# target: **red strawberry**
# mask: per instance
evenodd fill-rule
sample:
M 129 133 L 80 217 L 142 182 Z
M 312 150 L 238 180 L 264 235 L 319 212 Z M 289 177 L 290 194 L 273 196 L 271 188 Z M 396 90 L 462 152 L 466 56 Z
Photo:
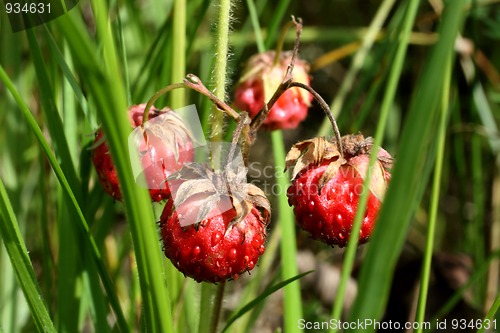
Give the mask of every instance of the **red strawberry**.
M 265 249 L 266 229 L 270 219 L 270 208 L 268 200 L 260 189 L 233 174 L 212 170 L 197 163 L 184 168 L 172 176 L 177 176 L 177 180 L 169 180 L 173 196 L 167 203 L 161 217 L 160 224 L 165 254 L 182 273 L 193 278 L 197 281 L 218 282 L 232 278 L 237 279 L 240 274 L 253 269 Z
M 240 109 L 249 113 L 250 117 L 254 118 L 258 113 L 271 98 L 283 79 L 285 75 L 292 56 L 292 52 L 282 52 L 278 63 L 274 66 L 275 51 L 269 51 L 251 57 L 246 65 L 235 92 L 235 105 Z M 291 129 L 295 128 L 306 118 L 308 110 L 312 100 L 312 95 L 300 88 L 296 87 L 292 87 L 284 92 L 271 109 L 263 124 L 264 127 L 271 130 L 278 129 Z M 305 61 L 296 58 L 294 68 L 294 81 L 308 85 L 310 81 L 308 73 L 309 67 Z
M 336 144 L 322 137 L 299 142 L 293 146 L 287 156 L 287 167 L 295 164 L 292 184 L 288 190 L 289 204 L 294 207 L 294 211 L 298 224 L 314 238 L 322 241 L 329 245 L 343 247 L 347 244 L 350 235 L 369 162 L 372 145 L 372 138 L 364 139 L 363 135 L 347 135 L 341 138 L 343 150 L 343 158 L 339 152 Z M 389 169 L 392 163 L 392 157 L 381 147 L 377 154 L 378 158 L 373 169 L 367 206 L 359 237 L 359 244 L 366 243 L 371 235 L 390 177 Z
M 142 140 L 138 144 L 141 155 L 140 159 L 152 200 L 159 201 L 165 199 L 168 194 L 165 182 L 168 175 L 180 169 L 184 163 L 193 161 L 194 156 L 193 147 L 189 132 L 175 112 L 168 108 L 160 110 L 152 107 L 149 112 L 149 119 L 157 118 L 159 121 L 144 129 L 147 140 Z M 99 129 L 96 134 L 92 159 L 101 183 L 104 188 L 105 192 L 117 200 L 121 200 L 122 196 L 115 168 L 102 129 Z M 128 113 L 130 122 L 133 127 L 137 127 L 142 124 L 143 114 L 146 104 L 130 106 Z

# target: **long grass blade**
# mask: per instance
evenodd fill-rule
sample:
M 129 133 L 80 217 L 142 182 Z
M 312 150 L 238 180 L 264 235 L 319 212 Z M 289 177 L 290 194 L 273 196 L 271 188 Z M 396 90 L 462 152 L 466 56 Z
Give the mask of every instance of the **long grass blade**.
M 378 10 L 369 27 L 367 32 L 364 37 L 361 46 L 354 57 L 351 68 L 350 69 L 343 81 L 340 89 L 333 101 L 331 107 L 331 111 L 334 117 L 337 118 L 342 108 L 346 95 L 351 89 L 354 83 L 354 81 L 362 66 L 381 29 L 383 24 L 390 12 L 396 0 L 384 0 Z M 318 132 L 320 136 L 326 135 L 332 131 L 331 126 L 328 120 L 326 118 Z
M 103 1 L 92 1 L 98 34 L 100 35 L 105 68 L 101 74 L 105 77 L 94 76 L 90 77 L 90 82 L 104 129 L 119 179 L 127 214 L 127 219 L 130 225 L 140 280 L 141 291 L 144 307 L 145 322 L 149 331 L 173 332 L 173 326 L 169 296 L 163 276 L 163 266 L 162 255 L 157 233 L 155 221 L 150 200 L 146 190 L 139 188 L 134 181 L 127 146 L 127 136 L 130 132 L 130 126 L 126 114 L 127 107 L 123 81 L 120 74 L 119 63 L 113 36 L 111 32 L 108 11 Z M 119 113 L 115 110 L 124 110 Z
M 460 0 L 446 3 L 439 29 L 440 38 L 437 44 L 433 47 L 418 86 L 416 95 L 410 110 L 403 130 L 399 152 L 392 176 L 391 184 L 385 198 L 364 264 L 361 270 L 361 275 L 357 298 L 352 309 L 351 318 L 365 318 L 380 319 L 384 311 L 392 278 L 392 273 L 404 242 L 408 225 L 422 194 L 422 180 L 428 178 L 429 170 L 426 166 L 434 155 L 429 151 L 434 142 L 436 126 L 436 111 L 438 107 L 444 80 L 444 73 L 457 33 L 461 27 L 464 1 Z M 369 331 L 374 331 L 372 326 Z
M 19 283 L 27 301 L 35 324 L 39 332 L 56 332 L 55 328 L 46 306 L 43 301 L 42 294 L 35 275 L 28 253 L 26 246 L 19 230 L 18 223 L 2 180 L 0 177 L 0 214 L 2 221 L 0 224 L 0 235 L 5 246 Z M 4 70 L 0 67 L 0 76 Z
M 12 82 L 7 75 L 2 66 L 0 66 L 0 78 L 12 95 L 20 108 L 29 126 L 33 131 L 42 148 L 45 153 L 50 164 L 65 194 L 69 199 L 78 217 L 78 221 L 79 225 L 87 236 L 87 243 L 91 250 L 92 255 L 97 266 L 104 287 L 110 300 L 110 303 L 117 317 L 118 324 L 123 332 L 129 331 L 117 298 L 114 292 L 113 284 L 104 266 L 100 252 L 95 242 L 80 206 L 64 173 L 41 130 L 26 104 Z
M 424 322 L 427 299 L 431 274 L 431 268 L 432 258 L 434 251 L 434 243 L 440 193 L 440 189 L 444 156 L 444 152 L 446 135 L 446 126 L 448 118 L 449 108 L 450 81 L 451 77 L 451 65 L 452 57 L 450 56 L 449 61 L 446 65 L 445 79 L 442 96 L 442 102 L 438 133 L 437 153 L 434 170 L 434 175 L 432 189 L 432 195 L 429 220 L 427 228 L 426 245 L 424 254 L 424 258 L 421 276 L 420 291 L 415 319 L 416 322 L 420 323 Z M 423 327 L 419 326 L 415 332 L 422 332 Z
M 409 2 L 404 25 L 401 33 L 399 45 L 389 77 L 386 90 L 382 104 L 381 113 L 376 132 L 373 147 L 374 152 L 378 151 L 382 141 L 390 109 L 393 102 L 397 87 L 401 74 L 411 31 L 417 12 L 419 0 L 413 0 Z M 361 229 L 361 223 L 365 214 L 365 208 L 367 203 L 372 170 L 378 154 L 373 153 L 370 157 L 369 165 L 365 181 L 363 187 L 363 192 L 358 203 L 358 207 L 351 231 L 342 271 L 341 275 L 341 279 L 336 296 L 332 313 L 332 319 L 340 320 L 343 306 L 345 293 L 351 272 L 354 265 L 358 236 Z M 331 332 L 336 331 L 333 328 Z

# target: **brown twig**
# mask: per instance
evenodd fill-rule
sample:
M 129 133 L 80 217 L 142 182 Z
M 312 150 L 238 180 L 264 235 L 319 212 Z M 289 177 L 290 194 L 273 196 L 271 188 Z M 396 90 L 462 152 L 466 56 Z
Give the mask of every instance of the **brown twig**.
M 241 135 L 244 129 L 245 128 L 249 126 L 250 122 L 250 117 L 249 119 L 248 113 L 243 111 L 240 115 L 240 121 L 239 121 L 237 126 L 233 133 L 233 137 L 230 150 L 228 154 L 227 164 L 232 163 L 236 151 L 236 147 L 238 147 L 238 143 Z M 243 157 L 246 165 L 247 159 L 247 152 L 246 149 L 243 153 Z
M 297 56 L 300 44 L 300 38 L 302 30 L 303 24 L 302 26 L 302 21 L 301 17 L 296 19 L 293 15 L 292 20 L 295 25 L 296 29 L 296 37 L 294 46 L 291 60 L 289 65 L 288 66 L 284 81 L 285 81 L 292 78 L 292 74 L 294 66 L 295 60 Z
M 236 121 L 238 122 L 240 119 L 240 115 L 235 111 L 228 105 L 213 94 L 202 82 L 196 75 L 192 74 L 188 74 L 183 81 L 186 86 L 210 98 L 212 102 L 216 105 L 219 110 L 224 112 Z
M 182 83 L 174 83 L 176 84 L 171 84 L 161 89 L 154 94 L 147 103 L 145 109 L 144 108 L 143 118 L 141 126 L 142 130 L 143 129 L 146 122 L 148 121 L 149 117 L 149 111 L 157 99 L 168 92 L 179 88 L 183 88 L 186 86 Z
M 343 157 L 343 149 L 341 141 L 341 136 L 335 119 L 334 118 L 328 105 L 320 95 L 311 87 L 302 83 L 298 82 L 291 82 L 288 87 L 298 87 L 306 90 L 313 95 L 313 96 L 323 110 L 325 114 L 328 118 L 332 125 L 334 133 L 336 139 L 337 147 L 342 157 Z
M 302 30 L 302 20 L 299 18 L 296 19 L 293 15 L 292 18 L 292 23 L 295 24 L 296 30 L 296 38 L 293 50 L 292 57 L 289 64 L 283 81 L 277 89 L 270 100 L 264 106 L 255 117 L 252 122 L 250 126 L 250 133 L 249 137 L 252 142 L 258 129 L 259 129 L 268 115 L 269 111 L 282 94 L 288 89 L 290 84 L 292 80 L 292 74 L 296 57 L 298 53 L 300 42 L 300 37 Z M 287 30 L 288 26 L 285 27 Z

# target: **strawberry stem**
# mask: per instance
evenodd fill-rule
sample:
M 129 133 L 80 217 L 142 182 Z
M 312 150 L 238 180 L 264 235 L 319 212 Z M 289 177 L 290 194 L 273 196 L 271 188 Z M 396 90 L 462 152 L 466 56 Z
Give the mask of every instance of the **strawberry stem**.
M 337 147 L 343 159 L 343 149 L 342 145 L 340 132 L 337 125 L 335 118 L 334 118 L 328 105 L 320 95 L 311 87 L 302 83 L 298 82 L 290 82 L 286 89 L 293 87 L 298 87 L 306 90 L 313 95 L 313 96 L 325 113 L 332 125 L 334 133 L 336 140 Z
M 149 116 L 149 111 L 157 99 L 168 92 L 172 90 L 185 87 L 185 83 L 176 83 L 167 86 L 161 89 L 154 94 L 147 103 L 145 109 L 144 108 L 143 118 L 141 126 L 142 130 L 143 129 L 145 124 L 148 120 Z
M 289 65 L 288 66 L 287 71 L 285 77 L 285 81 L 292 78 L 292 74 L 296 57 L 298 53 L 300 44 L 300 38 L 302 30 L 302 21 L 301 17 L 296 19 L 293 15 L 292 17 L 292 23 L 295 24 L 296 30 L 296 37 L 291 60 Z
M 202 82 L 200 78 L 193 74 L 188 74 L 184 80 L 186 87 L 190 88 L 206 96 L 211 99 L 211 100 L 217 107 L 220 111 L 224 112 L 236 121 L 240 121 L 240 115 L 235 111 L 227 104 L 212 93 Z
M 225 282 L 222 282 L 218 285 L 217 290 L 216 297 L 214 301 L 214 304 L 213 313 L 211 326 L 210 333 L 216 333 L 220 315 L 222 304 L 223 297 L 225 286 Z
M 161 89 L 154 94 L 148 102 L 144 110 L 143 116 L 143 120 L 141 126 L 144 130 L 144 124 L 148 121 L 149 117 L 149 111 L 156 100 L 163 95 L 175 89 L 184 88 L 189 88 L 198 92 L 210 98 L 212 102 L 216 105 L 219 110 L 227 114 L 236 121 L 239 121 L 240 115 L 224 102 L 218 98 L 210 91 L 206 87 L 202 82 L 196 75 L 192 74 L 187 74 L 182 83 L 177 83 L 169 85 Z
M 286 33 L 293 23 L 295 24 L 296 30 L 296 37 L 294 46 L 292 56 L 282 83 L 280 85 L 269 101 L 256 116 L 252 122 L 251 127 L 251 133 L 250 131 L 252 142 L 257 131 L 263 123 L 272 107 L 279 98 L 288 88 L 292 80 L 292 76 L 295 60 L 297 56 L 300 44 L 300 37 L 302 30 L 302 21 L 300 17 L 296 19 L 293 15 L 291 20 L 282 30 L 274 60 L 274 66 L 277 65 L 284 41 Z
M 240 115 L 240 120 L 234 132 L 230 150 L 228 155 L 227 164 L 231 163 L 233 161 L 235 152 L 238 145 L 238 141 L 245 126 L 246 128 L 250 123 L 250 118 L 246 112 L 242 112 Z M 249 152 L 248 139 L 243 146 L 244 151 L 242 152 L 245 165 L 247 164 L 248 150 Z
M 287 80 L 280 84 L 280 85 L 268 103 L 264 107 L 261 113 L 265 113 L 272 108 L 274 104 L 285 91 L 293 87 L 298 87 L 306 90 L 313 95 L 313 96 L 325 113 L 332 125 L 336 141 L 337 148 L 343 158 L 343 149 L 342 145 L 340 132 L 337 125 L 336 121 L 332 114 L 328 105 L 320 95 L 311 87 L 305 84 L 298 82 L 293 82 L 291 77 L 287 79 Z M 265 118 L 259 114 L 254 120 L 251 125 L 250 139 L 254 137 L 255 133 L 261 125 Z
M 295 52 L 295 47 L 298 51 L 298 44 L 300 32 L 302 28 L 302 20 L 299 18 L 296 20 L 294 16 L 292 14 L 292 21 L 287 22 L 283 27 L 281 31 L 280 36 L 278 40 L 277 46 L 275 50 L 275 55 L 273 63 L 273 67 L 274 66 L 278 65 L 280 57 L 288 30 L 295 24 L 296 28 L 298 36 L 297 36 L 294 50 Z

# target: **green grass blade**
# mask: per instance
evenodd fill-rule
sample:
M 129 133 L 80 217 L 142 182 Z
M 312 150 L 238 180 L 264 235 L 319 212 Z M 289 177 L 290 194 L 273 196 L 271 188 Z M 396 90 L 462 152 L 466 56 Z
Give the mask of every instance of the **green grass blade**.
M 58 221 L 59 247 L 58 264 L 57 303 L 59 306 L 56 324 L 59 332 L 77 332 L 82 301 L 82 297 L 75 297 L 78 293 L 78 287 L 81 282 L 82 266 L 81 247 L 81 240 L 79 236 L 79 231 L 73 223 L 66 223 L 69 221 L 73 221 L 77 218 L 71 209 L 66 197 L 59 196 L 58 205 Z
M 298 270 L 296 258 L 297 254 L 295 226 L 295 220 L 292 208 L 289 206 L 286 191 L 290 185 L 286 173 L 276 172 L 276 181 L 280 190 L 278 196 L 279 227 L 282 234 L 280 245 L 282 268 L 282 278 L 286 280 L 298 275 Z M 284 328 L 286 332 L 294 332 L 298 330 L 297 322 L 302 318 L 302 301 L 299 281 L 287 285 L 284 289 Z M 278 130 L 271 133 L 272 146 L 275 166 L 275 170 L 285 170 L 285 158 L 286 154 L 284 145 L 283 134 Z M 265 44 L 260 33 L 260 26 L 253 0 L 247 0 L 249 8 L 251 22 L 255 33 L 259 52 L 265 52 Z M 280 6 L 284 8 L 289 5 L 287 1 L 281 1 Z M 277 29 L 277 25 L 276 27 L 269 29 Z M 271 41 L 271 38 L 265 41 Z
M 446 68 L 444 85 L 442 95 L 442 100 L 441 113 L 438 132 L 437 153 L 434 170 L 434 176 L 432 188 L 431 207 L 430 205 L 429 222 L 427 228 L 426 242 L 423 265 L 421 275 L 420 291 L 415 318 L 416 322 L 420 323 L 424 322 L 427 299 L 431 274 L 431 268 L 432 258 L 434 251 L 434 243 L 440 193 L 446 136 L 446 127 L 449 110 L 449 102 L 452 58 L 450 55 Z M 416 329 L 416 332 L 422 332 L 422 325 Z
M 78 217 L 78 221 L 79 225 L 87 237 L 87 242 L 99 272 L 103 285 L 106 290 L 111 305 L 117 317 L 118 324 L 123 332 L 129 331 L 117 298 L 114 292 L 113 284 L 105 268 L 99 251 L 96 245 L 80 206 L 63 171 L 36 121 L 19 93 L 7 75 L 2 66 L 0 66 L 0 78 L 4 83 L 6 87 L 10 92 L 21 110 L 29 126 L 33 131 L 42 148 L 45 153 L 50 164 L 65 194 L 69 199 Z
M 2 179 L 0 177 L 0 214 L 2 218 L 0 225 L 0 235 L 5 246 L 16 275 L 19 284 L 24 294 L 31 312 L 32 317 L 39 332 L 56 332 L 55 328 L 48 311 L 43 301 L 42 295 L 31 263 L 25 243 L 20 233 L 17 220 L 9 199 Z
M 75 220 L 75 216 L 67 208 L 65 197 L 59 200 L 59 214 L 58 223 L 61 237 L 59 251 L 60 249 L 58 296 L 58 304 L 65 304 L 58 313 L 57 322 L 58 331 L 71 332 L 78 330 L 78 318 L 81 299 L 73 297 L 80 281 L 81 263 L 78 258 L 79 250 L 79 231 L 76 225 L 66 222 Z M 48 65 L 43 61 L 41 51 L 33 30 L 31 29 L 26 31 L 38 80 L 45 83 L 39 85 L 41 100 L 48 126 L 62 170 L 65 174 L 78 201 L 81 202 L 81 187 L 74 166 L 72 156 L 75 156 L 76 152 L 72 155 L 67 141 L 73 136 L 68 136 L 65 131 L 70 122 L 63 123 L 56 106 L 55 95 L 56 88 L 52 83 L 54 79 L 50 79 L 46 69 Z M 71 110 L 65 109 L 64 114 L 71 113 Z M 73 149 L 78 147 L 74 144 Z
M 44 36 L 48 42 L 50 47 L 51 54 L 59 66 L 62 72 L 68 83 L 71 87 L 73 93 L 83 112 L 83 115 L 86 120 L 90 122 L 91 127 L 96 128 L 95 120 L 91 116 L 86 98 L 83 93 L 81 88 L 73 74 L 71 69 L 68 63 L 65 59 L 54 38 L 46 26 L 44 26 Z
M 481 265 L 476 268 L 466 283 L 456 291 L 452 297 L 448 299 L 446 303 L 434 314 L 430 321 L 434 326 L 437 321 L 442 319 L 463 299 L 465 292 L 471 288 L 471 286 L 478 282 L 482 278 L 487 275 L 487 273 L 492 263 L 500 257 L 500 249 L 498 249 L 489 256 Z
M 186 74 L 186 0 L 176 0 L 174 3 L 173 26 L 173 46 L 174 44 L 171 71 L 171 82 L 182 82 Z M 185 89 L 177 89 L 171 92 L 171 107 L 175 109 L 176 108 L 185 107 Z
M 382 102 L 380 119 L 379 119 L 372 150 L 376 153 L 381 145 L 387 121 L 400 79 L 411 31 L 417 12 L 419 0 L 411 0 L 408 5 L 407 14 L 401 34 L 399 38 L 398 48 L 389 77 L 384 98 Z M 370 157 L 369 165 L 363 187 L 363 192 L 358 203 L 358 207 L 353 224 L 342 269 L 341 277 L 332 312 L 332 318 L 340 321 L 348 281 L 350 277 L 354 263 L 357 247 L 358 238 L 361 228 L 361 224 L 364 217 L 368 198 L 372 170 L 375 164 L 377 154 L 373 153 Z M 335 328 L 330 331 L 335 333 Z
M 496 297 L 496 298 L 491 307 L 486 315 L 482 325 L 478 332 L 479 333 L 485 332 L 485 331 L 489 325 L 488 329 L 492 327 L 493 323 L 494 317 L 500 307 L 500 295 L 499 293 Z M 495 320 L 495 325 L 496 327 L 497 323 Z
M 267 35 L 264 43 L 267 49 L 271 49 L 273 45 L 276 41 L 277 36 L 281 26 L 283 23 L 283 19 L 287 10 L 290 5 L 291 0 L 280 0 L 274 13 L 273 14 L 273 19 L 271 20 L 267 30 Z
M 334 118 L 338 117 L 341 111 L 346 96 L 353 86 L 355 79 L 362 67 L 364 62 L 380 31 L 396 0 L 384 0 L 380 6 L 368 29 L 363 39 L 361 47 L 357 52 L 352 62 L 352 65 L 343 81 L 341 86 L 330 107 Z M 318 132 L 318 136 L 324 136 L 332 132 L 331 125 L 326 118 Z
M 265 290 L 256 298 L 247 304 L 242 308 L 231 316 L 228 320 L 225 326 L 221 331 L 221 333 L 225 332 L 236 320 L 255 307 L 271 294 L 283 288 L 294 281 L 299 279 L 312 272 L 311 270 L 307 272 L 303 273 L 276 284 Z
M 84 23 L 82 18 L 77 11 L 71 11 L 52 22 L 56 25 L 58 31 L 63 32 L 66 40 L 73 54 L 78 54 L 79 64 L 82 68 L 90 73 L 94 73 L 101 71 L 101 63 L 95 52 L 95 47 L 89 37 L 83 33 L 86 29 L 85 23 Z
M 192 51 L 193 46 L 196 39 L 196 34 L 199 28 L 203 21 L 203 18 L 206 14 L 210 6 L 211 0 L 199 0 L 203 3 L 200 4 L 189 0 L 188 7 L 188 17 L 195 19 L 191 19 L 189 24 L 186 28 L 188 32 L 187 33 L 188 37 L 187 41 L 186 54 L 189 58 L 189 55 L 194 54 Z
M 55 103 L 53 87 L 49 78 L 39 45 L 33 30 L 30 29 L 26 31 L 35 68 L 39 82 L 44 82 L 38 85 L 40 90 L 42 105 L 42 109 L 46 116 L 48 126 L 54 146 L 56 154 L 59 158 L 58 160 L 78 201 L 82 198 L 80 191 L 81 187 L 77 175 L 76 170 L 73 164 L 70 152 L 64 131 L 64 127 Z
M 276 173 L 276 181 L 280 190 L 278 197 L 279 226 L 282 233 L 282 240 L 280 245 L 281 251 L 282 278 L 286 280 L 298 275 L 295 221 L 292 208 L 289 206 L 286 192 L 289 186 L 288 174 L 280 171 L 285 169 L 285 157 L 286 155 L 283 140 L 283 135 L 281 131 L 277 130 L 271 133 L 273 151 Z M 287 332 L 300 332 L 297 323 L 303 317 L 302 310 L 302 300 L 299 280 L 287 285 L 284 289 L 284 330 Z
M 258 51 L 261 53 L 265 52 L 266 49 L 263 38 L 259 21 L 258 12 L 255 4 L 253 0 L 247 0 L 246 2 L 248 9 L 249 13 L 250 21 L 252 25 L 255 36 Z
M 167 52 L 172 49 L 167 47 L 169 38 L 167 37 L 171 35 L 171 26 L 169 18 L 168 16 L 162 25 L 158 30 L 158 32 L 144 56 L 143 61 L 131 86 L 132 101 L 142 100 L 146 98 L 147 92 L 149 88 L 148 84 L 158 71 L 166 60 L 163 52 Z
M 104 2 L 96 0 L 91 2 L 94 11 L 97 29 L 102 48 L 105 67 L 103 77 L 91 76 L 89 82 L 93 96 L 96 98 L 96 103 L 113 160 L 119 179 L 132 236 L 140 280 L 141 291 L 144 307 L 145 322 L 147 330 L 163 332 L 173 332 L 173 326 L 169 296 L 164 279 L 163 260 L 150 198 L 146 190 L 138 187 L 134 180 L 132 172 L 127 144 L 127 137 L 130 132 L 130 126 L 126 113 L 127 108 L 126 97 L 121 78 L 118 59 L 111 30 L 107 9 Z
M 444 72 L 458 32 L 461 27 L 464 1 L 447 1 L 439 28 L 440 37 L 438 43 L 433 47 L 419 83 L 416 96 L 411 107 L 403 130 L 399 152 L 392 176 L 391 185 L 386 195 L 364 264 L 361 270 L 361 275 L 357 298 L 352 309 L 351 318 L 365 318 L 380 319 L 384 311 L 392 278 L 392 274 L 399 254 L 403 245 L 410 220 L 421 197 L 422 179 L 427 179 L 429 170 L 424 167 L 434 155 L 428 150 L 432 146 L 435 137 L 436 111 L 438 107 L 444 80 Z

